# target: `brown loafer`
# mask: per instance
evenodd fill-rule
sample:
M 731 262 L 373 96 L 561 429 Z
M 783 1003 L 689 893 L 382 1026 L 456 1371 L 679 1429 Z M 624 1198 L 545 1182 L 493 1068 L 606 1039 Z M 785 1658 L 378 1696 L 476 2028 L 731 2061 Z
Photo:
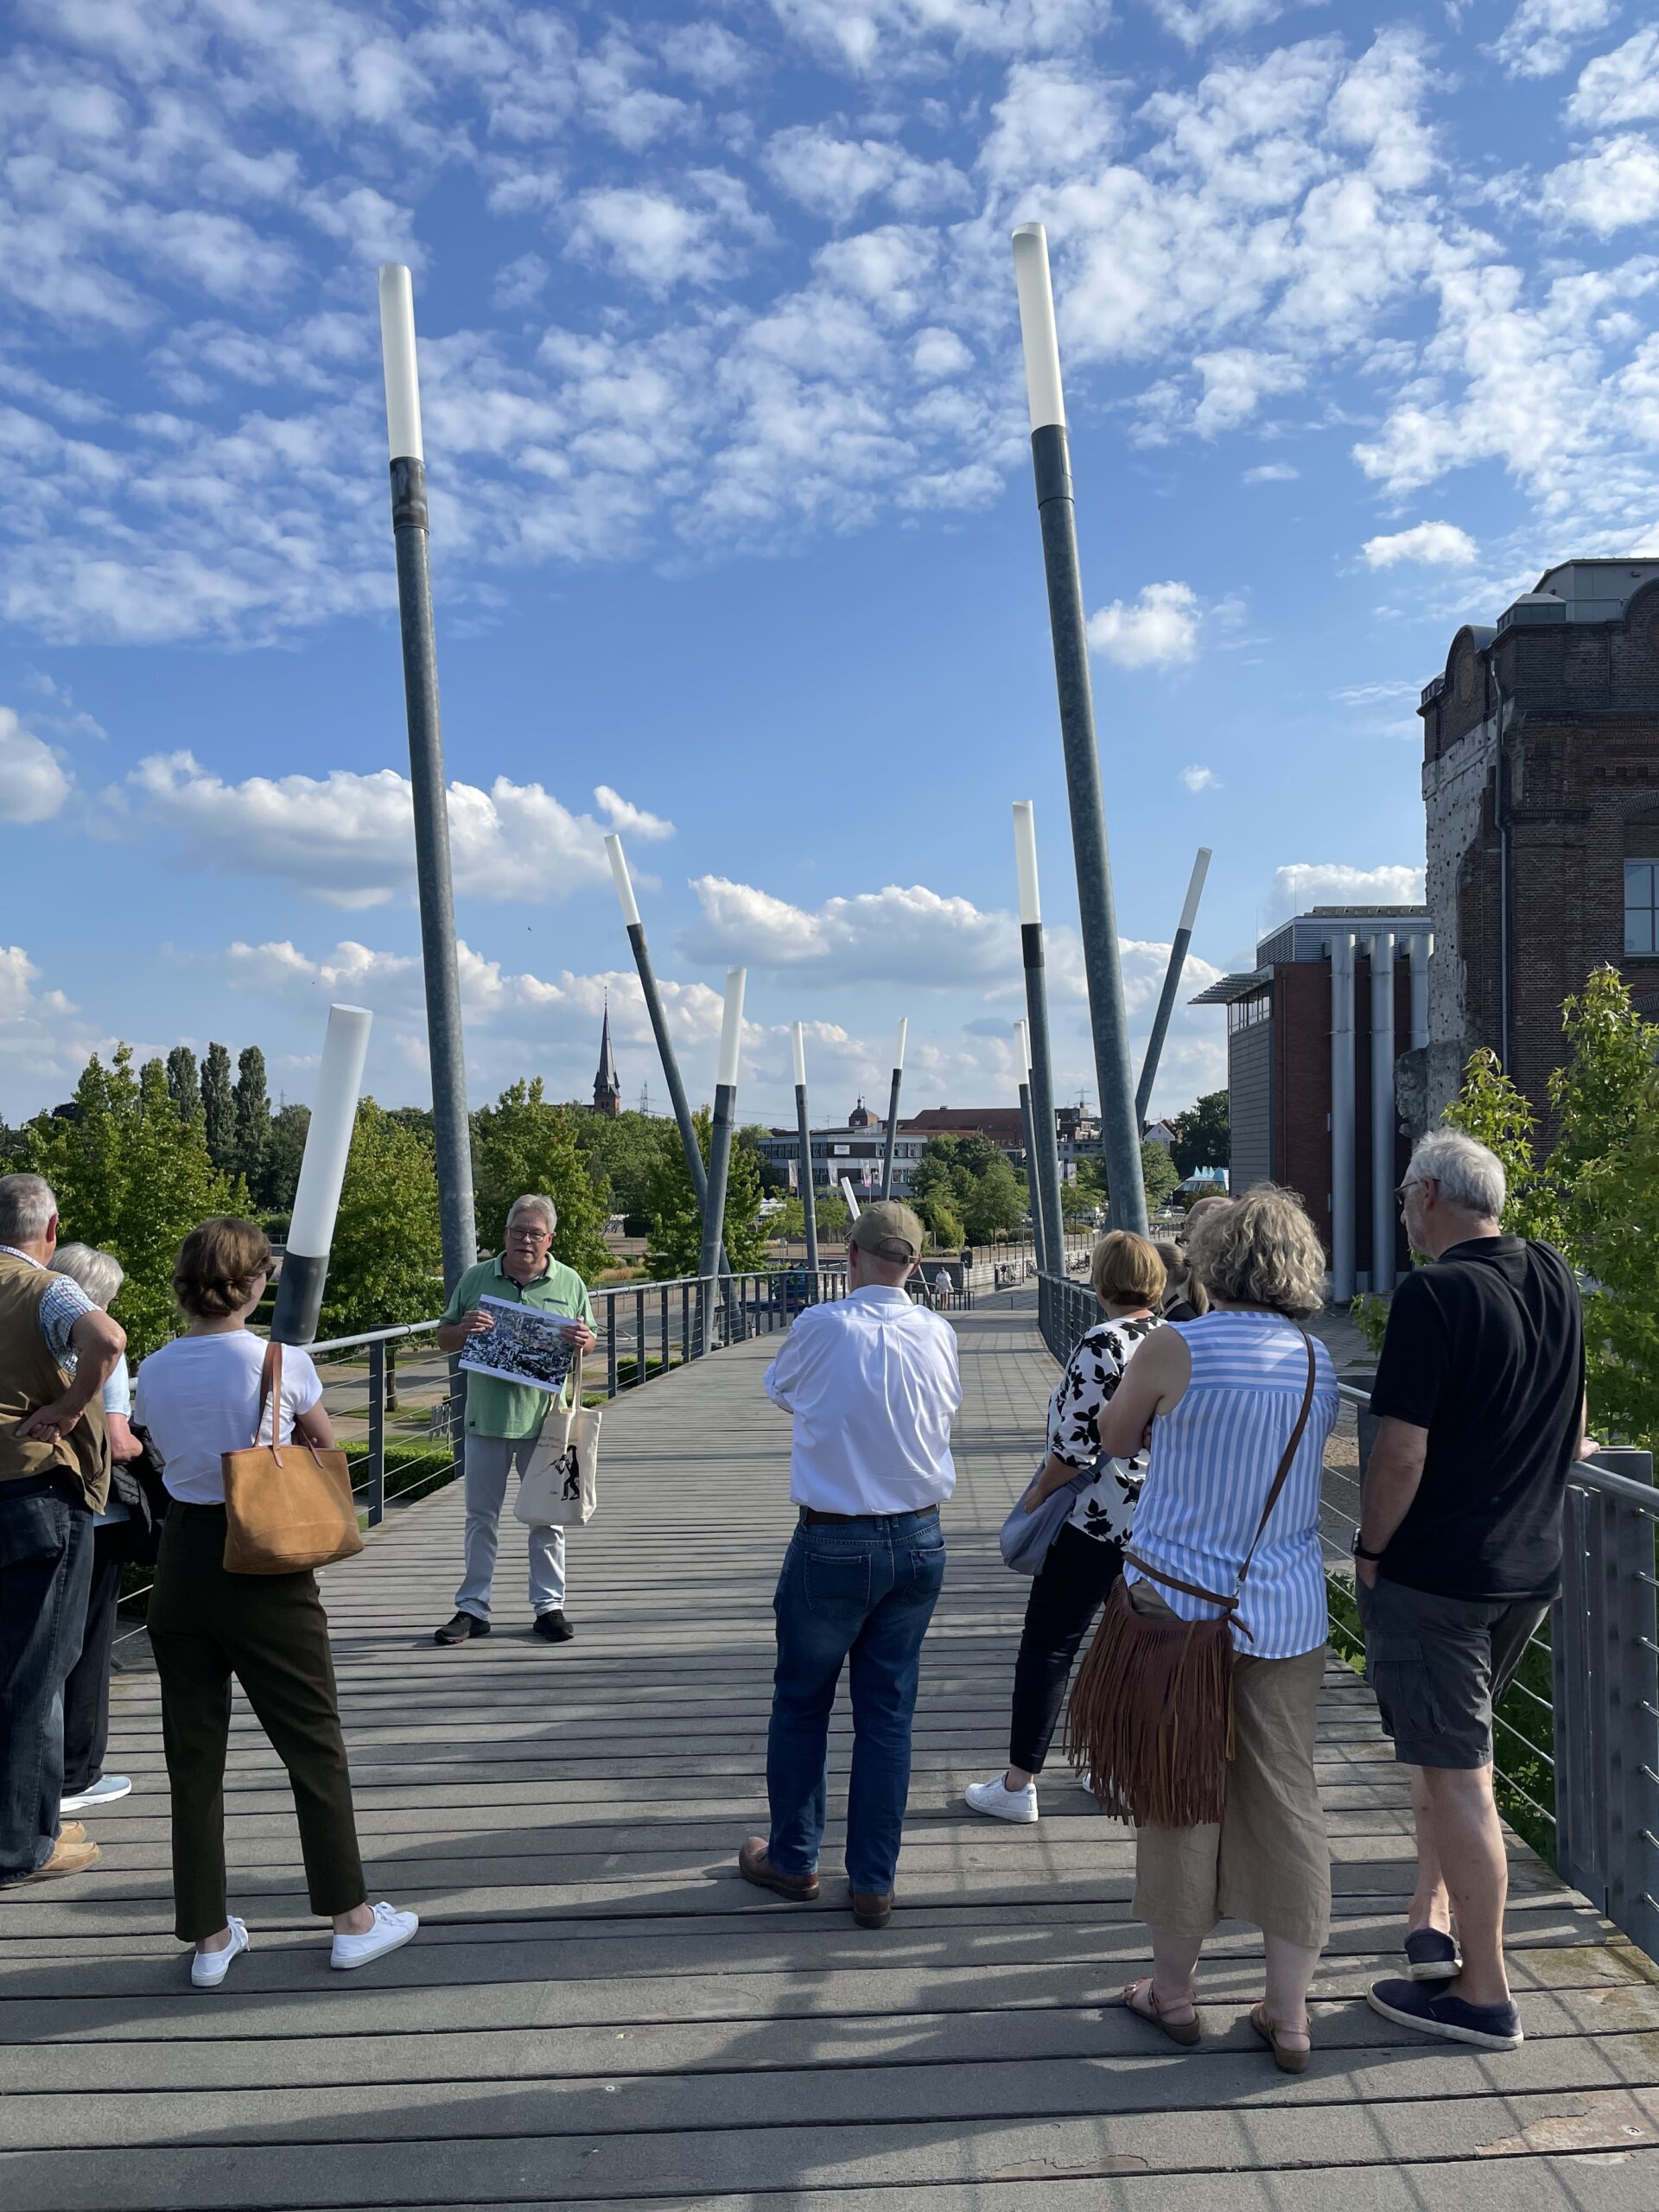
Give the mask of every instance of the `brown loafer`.
M 878 1929 L 886 1927 L 892 1920 L 894 1901 L 894 1892 L 881 1894 L 857 1891 L 851 1891 L 851 1905 L 855 1923 L 861 1928 Z
M 73 1819 L 60 1822 L 56 1841 L 60 1844 L 70 1845 L 84 1843 L 87 1839 L 87 1832 L 83 1823 Z
M 738 1872 L 749 1882 L 794 1902 L 814 1902 L 819 1895 L 819 1879 L 816 1872 L 803 1876 L 791 1875 L 775 1867 L 766 1856 L 766 1839 L 752 1835 L 739 1850 Z
M 48 1859 L 33 1872 L 17 1878 L 10 1886 L 69 1876 L 86 1870 L 98 1862 L 101 1855 L 99 1845 L 88 1840 L 76 1841 L 58 1840 Z

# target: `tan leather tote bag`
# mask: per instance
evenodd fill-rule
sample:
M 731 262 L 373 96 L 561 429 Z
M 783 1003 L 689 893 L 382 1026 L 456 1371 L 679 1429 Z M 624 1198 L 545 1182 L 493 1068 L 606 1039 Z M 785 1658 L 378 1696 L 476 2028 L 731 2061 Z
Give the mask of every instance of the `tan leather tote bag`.
M 271 1343 L 265 1351 L 253 1445 L 221 1454 L 227 1527 L 222 1565 L 227 1573 L 276 1576 L 319 1568 L 358 1553 L 363 1548 L 345 1452 L 317 1447 L 300 1440 L 262 1445 L 258 1440 L 267 1403 L 272 1405 L 272 1440 L 279 1433 L 282 1398 L 282 1345 Z

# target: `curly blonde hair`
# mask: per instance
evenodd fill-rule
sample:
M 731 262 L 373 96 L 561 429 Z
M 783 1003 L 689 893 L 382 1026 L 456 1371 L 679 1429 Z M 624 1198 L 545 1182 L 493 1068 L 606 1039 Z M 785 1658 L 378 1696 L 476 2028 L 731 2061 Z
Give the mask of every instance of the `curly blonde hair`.
M 1188 1249 L 1192 1270 L 1213 1297 L 1235 1304 L 1265 1308 L 1300 1320 L 1319 1311 L 1323 1303 L 1325 1266 L 1323 1247 L 1298 1194 L 1276 1185 L 1263 1183 L 1208 1214 L 1192 1232 Z

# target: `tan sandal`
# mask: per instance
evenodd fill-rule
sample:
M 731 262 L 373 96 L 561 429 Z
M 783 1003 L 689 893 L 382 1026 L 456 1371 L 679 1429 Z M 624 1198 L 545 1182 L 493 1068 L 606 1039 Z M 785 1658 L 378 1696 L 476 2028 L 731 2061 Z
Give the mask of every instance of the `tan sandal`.
M 1271 2050 L 1278 2069 L 1290 2074 L 1300 2074 L 1306 2071 L 1311 2050 L 1281 2043 L 1280 2028 L 1268 2018 L 1264 2002 L 1253 2006 L 1249 2015 L 1249 2024 L 1256 2034 Z
M 1192 2018 L 1184 2021 L 1171 2020 L 1156 1999 L 1154 1981 L 1151 1976 L 1141 1978 L 1126 1986 L 1121 2000 L 1124 2008 L 1160 2030 L 1174 2043 L 1186 2048 L 1196 2044 L 1201 2040 L 1201 2026 L 1194 2003 Z M 1145 1992 L 1145 2005 L 1135 2002 L 1137 1993 Z

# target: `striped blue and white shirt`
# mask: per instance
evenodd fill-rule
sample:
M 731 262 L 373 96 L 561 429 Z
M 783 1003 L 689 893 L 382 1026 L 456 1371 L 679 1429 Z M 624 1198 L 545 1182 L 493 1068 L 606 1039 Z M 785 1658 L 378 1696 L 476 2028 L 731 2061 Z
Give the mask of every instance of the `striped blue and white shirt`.
M 1151 1567 L 1218 1592 L 1232 1591 L 1298 1415 L 1306 1382 L 1306 1354 L 1302 1332 L 1285 1319 L 1255 1311 L 1221 1310 L 1175 1326 L 1192 1353 L 1192 1382 L 1175 1408 L 1154 1421 L 1150 1460 L 1135 1515 L 1132 1547 Z M 1340 1405 L 1334 1368 L 1323 1344 L 1315 1340 L 1315 1391 L 1308 1421 L 1289 1476 L 1253 1559 L 1236 1620 L 1235 1642 L 1242 1654 L 1287 1658 L 1315 1649 L 1327 1638 L 1327 1609 L 1319 1530 L 1322 1457 Z M 1183 1619 L 1211 1618 L 1216 1608 L 1154 1582 L 1160 1597 Z M 1126 1565 L 1129 1581 L 1143 1579 Z

